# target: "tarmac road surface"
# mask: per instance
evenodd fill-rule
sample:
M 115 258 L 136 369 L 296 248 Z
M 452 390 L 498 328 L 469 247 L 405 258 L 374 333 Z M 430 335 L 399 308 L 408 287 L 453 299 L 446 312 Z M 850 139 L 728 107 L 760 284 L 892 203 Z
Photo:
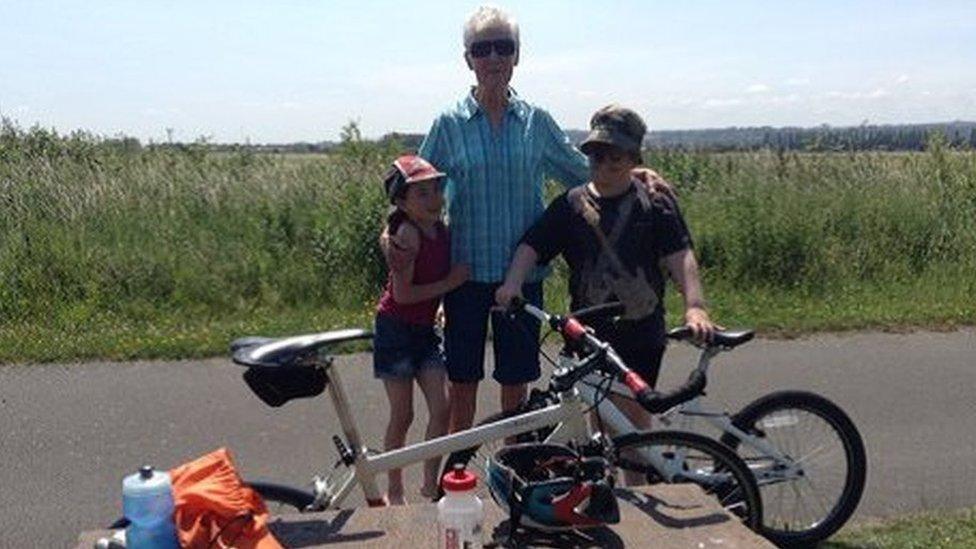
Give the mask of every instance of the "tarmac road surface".
M 105 525 L 120 514 L 121 478 L 146 462 L 167 469 L 221 446 L 230 447 L 244 476 L 302 485 L 336 459 L 330 435 L 339 431 L 330 404 L 325 397 L 294 401 L 277 410 L 267 407 L 251 394 L 239 375 L 244 371 L 224 358 L 190 361 L 0 366 L 0 547 L 71 547 L 81 531 Z M 914 510 L 976 506 L 976 330 L 966 329 L 943 333 L 863 333 L 813 336 L 796 340 L 758 340 L 718 358 L 710 374 L 708 402 L 734 410 L 766 392 L 787 388 L 814 390 L 832 399 L 848 412 L 865 438 L 869 459 L 868 486 L 855 519 L 886 516 Z M 367 446 L 381 448 L 388 406 L 381 384 L 372 378 L 369 354 L 346 356 L 337 361 Z M 691 348 L 676 345 L 668 352 L 661 387 L 672 387 L 687 375 L 694 356 Z M 483 383 L 478 417 L 497 410 L 498 392 L 494 381 Z M 427 420 L 419 390 L 415 397 L 416 418 L 407 440 L 420 440 Z M 407 470 L 408 489 L 419 487 L 419 465 Z M 357 492 L 348 504 L 357 506 L 363 500 Z

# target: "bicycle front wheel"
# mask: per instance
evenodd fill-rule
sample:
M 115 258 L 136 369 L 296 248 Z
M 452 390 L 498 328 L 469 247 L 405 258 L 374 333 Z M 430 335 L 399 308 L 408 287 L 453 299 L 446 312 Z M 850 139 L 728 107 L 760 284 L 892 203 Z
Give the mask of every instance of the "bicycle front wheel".
M 756 481 L 746 465 L 735 453 L 715 440 L 694 433 L 675 431 L 645 431 L 626 434 L 613 438 L 614 453 L 613 457 L 614 465 L 621 469 L 641 474 L 647 483 L 692 483 L 698 485 L 708 494 L 716 497 L 723 508 L 741 520 L 746 526 L 755 531 L 761 526 L 763 509 Z
M 764 396 L 749 404 L 732 418 L 735 426 L 771 445 L 787 459 L 782 462 L 728 433 L 722 436 L 721 441 L 738 452 L 756 476 L 765 508 L 763 535 L 780 546 L 810 546 L 825 540 L 843 526 L 853 513 L 862 495 L 866 476 L 866 461 L 863 441 L 852 421 L 839 407 L 824 397 L 804 391 L 780 391 Z

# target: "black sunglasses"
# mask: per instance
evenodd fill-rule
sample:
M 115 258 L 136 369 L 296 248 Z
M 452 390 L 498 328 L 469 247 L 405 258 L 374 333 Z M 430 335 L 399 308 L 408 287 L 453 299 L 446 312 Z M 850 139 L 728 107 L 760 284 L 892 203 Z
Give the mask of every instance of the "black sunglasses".
M 601 163 L 605 161 L 618 162 L 624 159 L 628 156 L 628 153 L 618 149 L 610 147 L 602 147 L 594 146 L 585 154 L 596 163 Z
M 483 58 L 489 56 L 493 49 L 498 56 L 507 57 L 514 55 L 516 47 L 514 40 L 510 39 L 497 39 L 495 40 L 487 40 L 474 42 L 469 46 L 468 51 L 473 58 Z

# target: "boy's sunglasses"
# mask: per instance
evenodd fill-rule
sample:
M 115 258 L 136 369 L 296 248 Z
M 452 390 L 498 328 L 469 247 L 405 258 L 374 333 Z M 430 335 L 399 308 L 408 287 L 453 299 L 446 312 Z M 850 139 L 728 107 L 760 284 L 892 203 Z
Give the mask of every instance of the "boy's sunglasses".
M 498 39 L 494 40 L 474 41 L 469 47 L 468 51 L 473 58 L 484 58 L 490 55 L 493 49 L 497 55 L 501 57 L 508 57 L 514 55 L 516 47 L 514 40 L 510 39 Z
M 612 148 L 602 147 L 593 147 L 586 155 L 595 163 L 601 163 L 605 161 L 614 162 L 618 162 L 623 160 L 628 156 L 626 152 Z

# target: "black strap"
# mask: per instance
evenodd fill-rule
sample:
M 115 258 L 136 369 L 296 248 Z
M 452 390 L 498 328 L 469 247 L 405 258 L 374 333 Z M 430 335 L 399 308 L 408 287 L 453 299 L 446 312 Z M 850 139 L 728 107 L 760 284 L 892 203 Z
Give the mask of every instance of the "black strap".
M 582 187 L 574 190 L 569 196 L 571 202 L 577 212 L 593 230 L 602 249 L 596 265 L 596 270 L 601 270 L 609 263 L 612 270 L 617 271 L 619 275 L 629 275 L 615 251 L 614 247 L 622 235 L 632 213 L 634 204 L 637 199 L 637 193 L 629 192 L 623 197 L 618 205 L 618 216 L 608 236 L 600 227 L 599 207 L 595 200 L 586 189 Z
M 244 523 L 233 538 L 229 542 L 228 546 L 233 547 L 237 539 L 243 532 L 244 525 L 248 524 L 253 520 L 254 516 L 251 511 L 246 511 L 241 514 L 235 516 L 224 525 L 218 531 L 209 542 L 208 548 L 213 547 L 215 543 L 219 542 L 221 536 L 227 528 L 243 519 Z

